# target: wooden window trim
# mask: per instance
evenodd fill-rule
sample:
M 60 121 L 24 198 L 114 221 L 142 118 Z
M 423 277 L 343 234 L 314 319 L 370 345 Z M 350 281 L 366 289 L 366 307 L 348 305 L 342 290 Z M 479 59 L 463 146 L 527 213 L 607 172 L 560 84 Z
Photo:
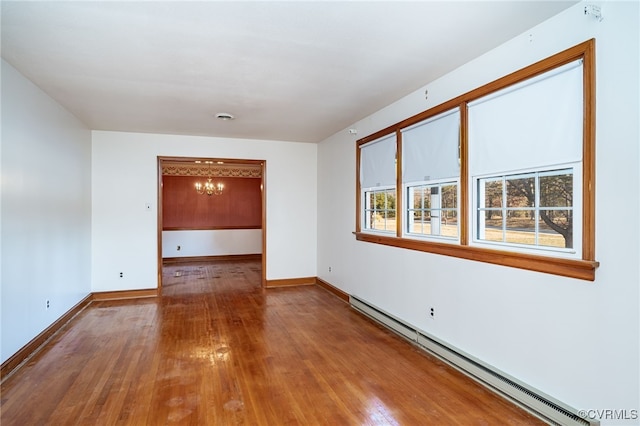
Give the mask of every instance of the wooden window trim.
M 354 234 L 358 241 L 373 243 L 443 255 L 591 281 L 595 281 L 595 271 L 599 264 L 595 259 L 595 39 L 591 39 L 566 50 L 528 66 L 464 94 L 365 137 L 356 142 L 356 230 Z M 579 59 L 583 59 L 583 151 L 582 198 L 582 259 L 571 259 L 551 256 L 535 255 L 505 250 L 488 249 L 469 245 L 469 207 L 468 142 L 468 120 L 467 103 L 504 88 L 544 73 L 552 69 Z M 401 199 L 402 177 L 398 172 L 396 189 L 397 233 L 396 237 L 361 231 L 360 146 L 364 144 L 395 132 L 397 136 L 397 152 L 401 153 L 402 136 L 401 130 L 452 108 L 460 108 L 461 120 L 460 148 L 461 152 L 460 191 L 460 240 L 458 244 L 433 242 L 402 237 L 401 231 L 405 219 Z M 402 165 L 402 156 L 398 154 L 398 168 Z
M 552 274 L 585 280 L 593 281 L 595 277 L 595 269 L 599 266 L 599 262 L 583 260 L 532 255 L 523 253 L 489 249 L 457 244 L 442 243 L 405 238 L 400 238 L 369 233 L 355 232 L 356 239 L 360 241 L 419 251 L 505 266 Z

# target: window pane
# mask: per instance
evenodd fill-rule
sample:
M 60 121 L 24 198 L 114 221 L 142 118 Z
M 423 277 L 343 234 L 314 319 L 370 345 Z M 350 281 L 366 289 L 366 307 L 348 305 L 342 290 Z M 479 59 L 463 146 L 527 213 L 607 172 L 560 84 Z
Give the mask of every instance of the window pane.
M 430 209 L 432 205 L 431 200 L 431 190 L 429 187 L 425 187 L 423 198 L 423 208 L 426 209 Z
M 385 201 L 385 207 L 384 207 L 389 213 L 389 217 L 394 218 L 395 220 L 396 198 L 395 189 L 389 189 L 384 192 Z
M 567 173 L 540 177 L 540 205 L 542 208 L 547 207 L 573 207 L 573 177 L 569 170 Z
M 373 208 L 377 211 L 384 211 L 386 208 L 386 197 L 384 192 L 382 191 L 379 191 L 375 192 L 375 200 Z
M 458 219 L 456 210 L 442 210 L 441 227 L 441 235 L 448 237 L 458 238 Z
M 386 211 L 384 214 L 384 228 L 381 228 L 387 231 L 391 231 L 395 230 L 396 221 L 395 220 L 395 211 Z
M 408 227 L 407 232 L 412 233 L 416 233 L 423 234 L 423 212 L 420 210 L 410 211 L 408 215 L 412 216 L 408 222 Z
M 372 220 L 371 229 L 382 230 L 384 230 L 386 226 L 384 214 L 384 212 L 380 213 L 381 212 L 374 212 L 372 215 Z
M 431 223 L 432 219 L 430 215 L 430 212 L 426 212 L 424 216 L 423 230 L 423 234 L 427 235 L 431 235 L 432 233 L 432 225 Z
M 372 208 L 373 208 L 378 211 L 380 210 L 384 210 L 386 201 L 385 198 L 384 193 L 379 191 L 375 191 L 377 192 L 374 192 L 374 202 Z
M 539 245 L 546 246 L 566 248 L 573 248 L 573 210 L 540 210 L 539 228 L 540 230 Z
M 484 183 L 484 208 L 498 208 L 502 207 L 503 195 L 503 184 L 502 180 L 482 180 L 481 183 Z
M 442 208 L 453 208 L 453 209 L 457 208 L 457 185 L 442 185 L 442 199 L 441 203 Z
M 375 207 L 375 193 L 373 192 L 369 192 L 367 193 L 368 195 L 367 197 L 368 201 L 368 205 L 365 207 L 368 209 L 374 209 Z
M 503 223 L 502 210 L 494 209 L 487 209 L 479 212 L 479 223 L 484 223 L 484 227 L 479 227 L 478 232 L 479 233 L 478 238 L 483 240 L 503 242 Z
M 535 204 L 535 177 L 524 177 L 522 178 L 509 178 L 506 180 L 507 188 L 507 208 L 520 207 L 533 207 Z
M 511 210 L 507 212 L 506 224 L 505 241 L 511 243 L 530 245 L 536 245 L 536 236 L 535 229 L 536 225 L 533 211 L 521 210 Z
M 374 210 L 370 210 L 366 212 L 366 219 L 367 225 L 366 223 L 366 228 L 371 229 L 375 229 L 377 214 Z
M 414 209 L 418 209 L 422 208 L 423 187 L 414 187 L 413 190 L 413 204 L 412 208 Z

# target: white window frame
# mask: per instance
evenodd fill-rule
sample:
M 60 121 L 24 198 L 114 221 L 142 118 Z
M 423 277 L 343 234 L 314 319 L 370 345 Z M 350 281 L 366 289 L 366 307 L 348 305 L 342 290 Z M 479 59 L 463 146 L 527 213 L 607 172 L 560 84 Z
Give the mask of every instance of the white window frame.
M 437 113 L 413 125 L 401 129 L 402 139 L 402 188 L 403 224 L 401 233 L 402 237 L 458 244 L 460 240 L 460 142 L 461 114 L 460 105 L 453 108 Z M 425 234 L 410 231 L 413 224 L 413 197 L 410 193 L 413 188 L 427 186 L 437 186 L 441 188 L 444 183 L 456 184 L 456 235 L 452 237 L 440 234 L 440 223 L 431 223 L 431 229 L 438 233 Z M 432 199 L 438 206 L 433 206 L 428 210 L 442 210 L 441 204 L 442 194 L 440 189 L 438 196 Z
M 404 198 L 403 202 L 405 219 L 403 223 L 403 237 L 424 240 L 431 240 L 435 241 L 455 244 L 459 244 L 460 240 L 460 179 L 443 178 L 445 179 L 439 179 L 408 183 L 403 184 L 403 192 Z M 413 232 L 409 231 L 413 225 L 412 212 L 418 209 L 413 209 L 413 197 L 411 192 L 413 188 L 426 186 L 431 187 L 439 187 L 439 193 L 438 195 L 440 207 L 432 207 L 428 210 L 437 210 L 441 212 L 444 210 L 455 210 L 457 218 L 456 223 L 456 236 L 454 237 L 439 234 L 428 234 Z M 456 205 L 455 209 L 441 207 L 442 193 L 442 186 L 456 185 Z M 432 222 L 431 226 L 434 226 Z
M 394 209 L 384 209 L 385 212 L 393 211 L 397 222 L 398 218 L 398 203 L 396 183 L 397 183 L 397 135 L 394 133 L 389 133 L 359 147 L 361 153 L 360 157 L 360 172 L 359 181 L 362 187 L 359 195 L 361 208 L 360 217 L 360 222 L 362 225 L 362 231 L 375 234 L 395 235 L 397 226 L 394 226 L 392 230 L 382 229 L 376 229 L 371 227 L 367 227 L 367 212 L 371 210 L 368 194 L 372 192 L 384 192 L 393 191 L 396 198 L 396 205 Z M 369 158 L 362 153 L 368 148 L 372 149 L 371 154 Z M 367 176 L 367 171 L 371 174 Z M 366 162 L 367 157 L 370 161 Z
M 395 236 L 397 226 L 394 226 L 391 230 L 383 229 L 377 229 L 366 225 L 370 222 L 367 220 L 368 212 L 382 211 L 387 212 L 392 211 L 395 213 L 396 221 L 398 216 L 397 205 L 397 193 L 395 185 L 390 185 L 388 186 L 384 186 L 364 188 L 361 195 L 362 205 L 363 206 L 362 211 L 361 222 L 363 225 L 363 231 L 365 232 L 385 234 L 394 234 Z M 396 208 L 392 209 L 387 208 L 379 210 L 370 207 L 370 197 L 368 196 L 370 193 L 387 192 L 392 190 L 396 196 Z M 387 199 L 385 196 L 385 202 Z
M 471 208 L 469 213 L 472 225 L 470 242 L 471 246 L 513 251 L 523 253 L 571 258 L 577 259 L 581 257 L 582 249 L 582 220 L 578 220 L 582 217 L 582 165 L 580 161 L 574 163 L 562 164 L 540 168 L 495 173 L 472 177 L 470 182 Z M 572 169 L 573 195 L 572 209 L 574 218 L 573 225 L 573 248 L 565 248 L 549 246 L 520 244 L 503 241 L 492 241 L 480 239 L 478 236 L 481 231 L 481 225 L 479 221 L 480 204 L 484 198 L 479 190 L 479 182 L 484 179 L 496 178 L 498 180 L 515 176 L 543 176 L 555 171 L 567 170 Z M 532 211 L 538 212 L 540 208 L 539 203 L 539 191 L 536 191 L 536 201 Z M 503 205 L 500 209 L 505 208 L 506 200 L 503 195 Z

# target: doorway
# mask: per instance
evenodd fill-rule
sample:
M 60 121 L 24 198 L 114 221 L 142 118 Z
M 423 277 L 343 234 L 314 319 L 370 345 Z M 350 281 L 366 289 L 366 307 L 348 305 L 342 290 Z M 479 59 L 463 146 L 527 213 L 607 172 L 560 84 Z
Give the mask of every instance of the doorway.
M 261 286 L 266 288 L 266 161 L 260 160 L 192 157 L 173 157 L 157 156 L 158 178 L 157 192 L 158 196 L 157 239 L 158 275 L 157 279 L 159 292 L 162 290 L 163 264 L 171 250 L 183 250 L 180 244 L 170 239 L 181 232 L 186 232 L 191 239 L 194 235 L 203 235 L 207 238 L 206 233 L 231 234 L 245 232 L 258 235 L 261 261 Z M 255 188 L 247 190 L 257 195 L 257 200 L 247 204 L 247 197 L 240 199 L 237 195 L 234 202 L 228 195 L 236 188 L 242 187 L 245 192 L 251 185 Z M 179 205 L 165 208 L 165 190 L 170 187 L 175 191 L 183 191 L 181 198 L 175 202 Z M 204 223 L 201 216 L 209 217 L 215 214 L 219 215 L 215 223 Z M 203 187 L 208 181 L 216 186 L 208 192 Z M 199 260 L 216 258 L 215 253 L 211 256 L 194 256 Z M 217 199 L 223 206 L 214 206 L 209 202 Z M 181 252 L 179 256 L 189 259 L 189 253 Z M 259 186 L 247 183 L 246 179 L 252 179 Z M 195 182 L 201 183 L 202 187 L 197 192 Z M 170 251 L 167 239 L 171 241 L 172 247 Z M 218 196 L 215 191 L 228 194 Z M 255 210 L 259 207 L 258 217 Z M 243 213 L 235 215 L 234 211 Z M 231 237 L 235 241 L 239 239 Z

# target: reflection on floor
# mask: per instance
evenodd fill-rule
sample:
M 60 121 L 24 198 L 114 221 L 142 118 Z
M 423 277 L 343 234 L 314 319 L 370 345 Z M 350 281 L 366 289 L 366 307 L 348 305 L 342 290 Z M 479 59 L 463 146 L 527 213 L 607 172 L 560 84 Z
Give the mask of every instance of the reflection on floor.
M 226 261 L 214 263 L 171 264 L 164 268 L 162 294 L 159 298 L 95 302 L 81 313 L 22 368 L 2 384 L 2 424 L 156 425 L 161 424 L 223 425 L 355 425 L 542 424 L 528 414 L 352 310 L 342 300 L 316 286 L 261 289 L 261 263 L 257 261 Z

